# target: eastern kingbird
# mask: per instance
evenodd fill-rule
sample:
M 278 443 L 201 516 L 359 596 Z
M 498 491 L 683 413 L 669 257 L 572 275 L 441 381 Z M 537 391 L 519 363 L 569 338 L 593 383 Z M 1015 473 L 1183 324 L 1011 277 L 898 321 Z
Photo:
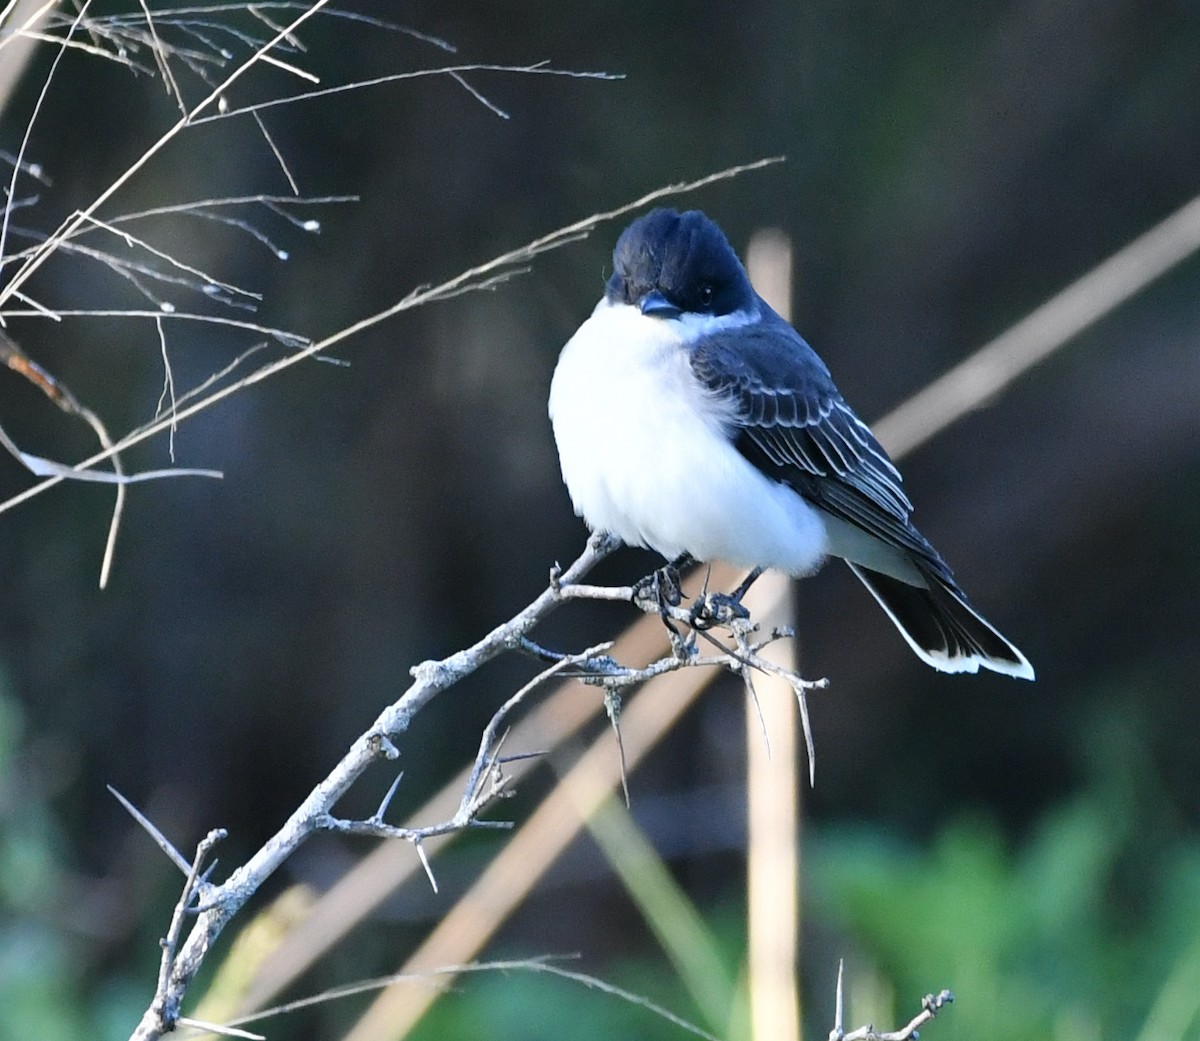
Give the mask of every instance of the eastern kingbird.
M 868 428 L 842 399 L 826 366 L 803 338 L 754 291 L 742 264 L 721 229 L 701 212 L 657 209 L 630 223 L 616 244 L 605 295 L 561 352 L 550 388 L 549 408 L 563 476 L 575 509 L 593 531 L 608 532 L 630 545 L 652 548 L 669 559 L 720 560 L 750 569 L 777 568 L 795 577 L 811 574 L 827 556 L 841 557 L 877 600 L 915 653 L 942 672 L 976 672 L 979 667 L 1031 680 L 1035 671 L 1022 653 L 972 608 L 941 557 L 910 521 L 911 506 L 896 468 Z

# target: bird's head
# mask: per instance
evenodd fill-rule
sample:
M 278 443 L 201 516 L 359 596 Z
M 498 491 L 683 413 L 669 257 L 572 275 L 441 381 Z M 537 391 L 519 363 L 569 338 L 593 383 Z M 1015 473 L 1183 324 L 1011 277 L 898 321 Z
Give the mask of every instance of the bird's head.
M 631 223 L 619 237 L 613 255 L 614 270 L 606 285 L 606 296 L 610 303 L 637 306 L 644 315 L 674 319 L 687 314 L 718 317 L 753 308 L 755 295 L 745 270 L 720 227 L 699 210 L 680 213 L 672 209 L 655 209 Z

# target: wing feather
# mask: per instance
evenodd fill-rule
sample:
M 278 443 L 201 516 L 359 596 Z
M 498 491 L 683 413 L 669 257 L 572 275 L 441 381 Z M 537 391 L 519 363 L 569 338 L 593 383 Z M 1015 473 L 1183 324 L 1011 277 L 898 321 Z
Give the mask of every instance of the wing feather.
M 824 364 L 792 327 L 764 306 L 764 319 L 756 328 L 702 338 L 690 347 L 693 372 L 711 392 L 732 404 L 734 429 L 730 431 L 740 452 L 765 473 L 791 487 L 815 505 L 887 543 L 911 554 L 930 575 L 956 589 L 951 573 L 934 549 L 909 520 L 912 506 L 903 489 L 901 475 L 869 429 L 842 398 Z

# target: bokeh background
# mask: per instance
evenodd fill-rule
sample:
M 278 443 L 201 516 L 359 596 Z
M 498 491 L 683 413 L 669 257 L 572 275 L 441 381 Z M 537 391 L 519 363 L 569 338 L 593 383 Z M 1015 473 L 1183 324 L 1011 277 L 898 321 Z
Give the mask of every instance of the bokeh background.
M 161 221 L 154 241 L 221 278 L 263 293 L 256 321 L 318 337 L 556 227 L 670 183 L 771 154 L 788 161 L 675 200 L 716 217 L 740 250 L 760 227 L 781 227 L 795 244 L 793 315 L 862 417 L 878 417 L 1200 192 L 1200 7 L 1184 0 L 1066 0 L 559 4 L 352 4 L 455 45 L 457 60 L 620 73 L 616 81 L 486 72 L 468 78 L 508 119 L 444 76 L 388 84 L 270 110 L 263 118 L 304 196 L 357 195 L 359 202 L 319 207 L 321 234 L 310 236 L 263 210 L 238 212 L 291 256 L 285 263 L 240 230 L 197 220 Z M 407 680 L 409 666 L 470 643 L 538 594 L 552 562 L 573 560 L 585 538 L 560 482 L 544 400 L 557 352 L 600 295 L 619 224 L 606 225 L 501 287 L 407 313 L 339 347 L 344 367 L 308 361 L 180 426 L 175 461 L 224 470 L 223 481 L 185 480 L 132 487 L 109 589 L 96 588 L 112 490 L 63 485 L 0 516 L 0 1037 L 124 1037 L 147 1000 L 178 877 L 104 789 L 118 787 L 185 850 L 214 825 L 231 830 L 221 861 L 234 865 L 263 842 Z M 844 954 L 897 1019 L 926 991 L 950 985 L 960 1001 L 929 1037 L 1197 1038 L 1200 985 L 1200 625 L 1194 591 L 1200 579 L 1200 261 L 1187 261 L 904 461 L 917 519 L 980 607 L 1037 665 L 1037 683 L 936 675 L 915 659 L 849 572 L 836 566 L 796 586 L 804 671 L 833 681 L 812 707 L 821 764 L 816 790 L 805 793 L 805 1023 L 823 1037 L 831 1022 L 831 966 Z M 740 687 L 710 691 L 632 779 L 634 812 L 723 942 L 736 972 L 744 891 Z M 94 198 L 172 122 L 177 111 L 158 80 L 86 53 L 68 53 L 53 75 L 27 145 L 53 184 L 18 179 L 9 252 Z M 581 951 L 586 968 L 689 1010 L 652 938 L 595 848 L 583 841 L 499 936 L 495 952 Z M 119 433 L 152 416 L 164 382 L 158 334 L 148 320 L 8 318 L 9 335 Z M 560 985 L 511 978 L 472 982 L 438 1005 L 428 1036 L 681 1036 L 674 1027 Z M 104 207 L 105 215 L 209 197 L 290 191 L 255 125 L 243 118 L 189 129 Z M 403 805 L 414 806 L 469 758 L 495 705 L 536 667 L 518 658 L 497 663 L 425 711 L 403 750 Z M 303 30 L 303 64 L 330 86 L 446 62 L 433 44 L 370 24 L 320 17 Z M 415 889 L 308 976 L 296 994 L 390 970 L 451 899 Z M 14 374 L 0 372 L 0 423 L 27 451 L 71 462 L 92 450 L 91 434 Z M 48 264 L 31 288 L 45 305 L 62 308 L 144 307 L 133 288 L 85 257 Z M 206 378 L 254 341 L 211 325 L 167 325 L 167 351 L 180 389 Z M 2 110 L 0 149 L 16 154 L 56 52 L 35 50 Z M 366 846 L 327 838 L 313 843 L 272 882 L 325 885 Z M 542 635 L 557 647 L 580 647 L 619 632 L 629 613 L 566 608 Z M 336 1037 L 358 1008 L 344 1004 L 287 1020 L 287 1037 Z M 303 89 L 280 71 L 250 80 L 233 102 Z M 600 577 L 625 583 L 654 565 L 650 555 L 622 551 Z M 9 457 L 0 460 L 0 502 L 33 483 Z M 462 876 L 505 843 L 501 834 L 464 846 Z M 129 454 L 130 468 L 168 465 L 163 437 Z M 368 813 L 388 781 L 373 777 L 360 797 Z M 179 67 L 184 92 L 198 100 L 203 84 Z M 180 309 L 216 308 L 177 288 Z

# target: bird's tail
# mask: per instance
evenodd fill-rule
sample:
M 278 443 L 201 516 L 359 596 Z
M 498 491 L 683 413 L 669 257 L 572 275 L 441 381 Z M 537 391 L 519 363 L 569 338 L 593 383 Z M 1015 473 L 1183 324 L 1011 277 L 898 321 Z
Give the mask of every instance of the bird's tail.
M 948 673 L 977 672 L 980 666 L 1005 675 L 1033 680 L 1034 668 L 1021 652 L 968 604 L 961 591 L 940 581 L 937 576 L 928 575 L 929 588 L 919 587 L 848 561 L 850 568 L 873 595 L 917 655 L 935 669 Z

